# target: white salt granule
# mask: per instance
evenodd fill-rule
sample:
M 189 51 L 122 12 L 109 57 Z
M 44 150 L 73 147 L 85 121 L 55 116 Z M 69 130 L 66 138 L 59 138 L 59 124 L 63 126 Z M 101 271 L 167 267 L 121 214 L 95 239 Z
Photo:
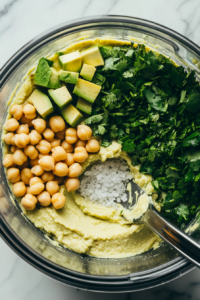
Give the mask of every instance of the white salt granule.
M 105 162 L 96 164 L 92 166 L 89 170 L 85 172 L 83 177 L 80 183 L 79 191 L 82 196 L 87 199 L 89 198 L 91 202 L 101 204 L 107 206 L 112 206 L 116 207 L 116 203 L 125 202 L 129 200 L 126 193 L 126 187 L 128 183 L 134 177 L 130 173 L 129 168 L 125 161 L 120 159 L 112 159 L 114 160 L 109 160 Z

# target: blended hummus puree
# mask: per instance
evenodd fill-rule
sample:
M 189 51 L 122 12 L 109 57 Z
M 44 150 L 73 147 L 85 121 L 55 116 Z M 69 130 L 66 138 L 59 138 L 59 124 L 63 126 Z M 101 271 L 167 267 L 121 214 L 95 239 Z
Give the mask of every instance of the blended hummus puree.
M 61 244 L 69 249 L 79 253 L 85 253 L 91 256 L 109 258 L 117 258 L 131 256 L 142 253 L 152 248 L 158 247 L 161 239 L 145 225 L 140 225 L 130 224 L 120 215 L 121 210 L 93 203 L 89 199 L 85 199 L 77 192 L 68 192 L 63 185 L 59 191 L 64 194 L 66 198 L 66 205 L 61 210 L 56 210 L 52 207 L 39 207 L 32 211 L 27 211 L 22 207 L 24 213 L 37 228 L 39 228 L 52 237 Z M 159 204 L 155 202 L 157 196 L 151 183 L 153 178 L 149 175 L 140 174 L 139 170 L 140 166 L 131 166 L 131 160 L 127 154 L 121 150 L 121 145 L 114 141 L 108 148 L 101 147 L 99 154 L 91 154 L 83 164 L 83 173 L 94 161 L 105 161 L 109 158 L 115 158 L 119 157 L 127 161 L 135 182 L 150 195 L 152 194 L 152 198 L 157 209 L 160 210 Z M 25 81 L 17 93 L 12 103 L 21 104 L 25 103 L 33 90 L 34 87 L 31 72 L 29 72 Z M 94 44 L 116 45 L 130 44 L 126 42 L 115 41 L 111 39 L 101 40 L 97 39 L 90 41 L 81 41 L 66 49 L 66 53 Z M 53 67 L 58 70 L 60 68 L 57 54 L 49 58 L 54 61 Z M 4 147 L 4 155 L 9 150 Z

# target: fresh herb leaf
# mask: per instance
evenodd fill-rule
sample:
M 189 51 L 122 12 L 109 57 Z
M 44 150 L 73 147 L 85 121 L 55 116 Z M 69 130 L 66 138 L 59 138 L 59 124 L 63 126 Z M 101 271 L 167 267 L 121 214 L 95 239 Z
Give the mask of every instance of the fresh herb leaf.
M 179 192 L 179 191 L 176 190 L 172 193 L 174 194 L 169 194 L 165 197 L 164 202 L 162 205 L 164 209 L 167 209 L 172 208 L 178 204 L 182 198 L 182 196 Z
M 140 172 L 144 174 L 152 174 L 154 167 L 152 162 L 150 161 L 146 161 L 141 165 L 140 169 Z
M 90 117 L 85 120 L 85 124 L 88 125 L 92 124 L 93 123 L 99 123 L 103 118 L 103 116 L 99 114 L 100 115 L 95 115 Z
M 186 220 L 186 222 L 189 216 L 189 210 L 187 205 L 183 204 L 181 204 L 181 205 L 175 208 L 175 213 L 179 216 L 178 221 L 179 223 L 184 220 Z
M 102 140 L 101 145 L 101 146 L 105 147 L 109 147 L 112 143 L 106 140 Z
M 100 135 L 103 135 L 106 131 L 105 127 L 102 125 L 98 125 L 98 131 Z
M 187 98 L 187 102 L 185 103 L 187 110 L 194 114 L 199 112 L 200 110 L 200 93 L 195 93 L 191 95 Z
M 133 141 L 129 139 L 130 140 L 127 140 L 123 143 L 122 150 L 130 153 L 134 151 L 135 147 L 135 145 Z

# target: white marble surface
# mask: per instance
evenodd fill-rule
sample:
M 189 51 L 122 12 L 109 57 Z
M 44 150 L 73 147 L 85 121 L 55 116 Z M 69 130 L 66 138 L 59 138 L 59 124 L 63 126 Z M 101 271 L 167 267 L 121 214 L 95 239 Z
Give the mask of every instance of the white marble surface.
M 188 37 L 200 45 L 200 0 L 100 0 L 8 0 L 0 0 L 0 67 L 22 46 L 30 40 L 42 32 L 60 23 L 85 16 L 98 15 L 103 14 L 128 15 L 151 20 L 160 23 L 173 29 Z M 200 270 L 196 269 L 179 279 L 165 285 L 142 292 L 111 295 L 107 294 L 98 294 L 77 290 L 56 282 L 40 273 L 21 259 L 0 239 L 0 299 L 9 300 L 21 300 L 25 299 L 34 300 L 46 299 L 50 300 L 87 299 L 109 299 L 114 296 L 116 300 L 129 299 L 146 299 L 150 300 L 154 299 L 171 300 L 200 300 Z

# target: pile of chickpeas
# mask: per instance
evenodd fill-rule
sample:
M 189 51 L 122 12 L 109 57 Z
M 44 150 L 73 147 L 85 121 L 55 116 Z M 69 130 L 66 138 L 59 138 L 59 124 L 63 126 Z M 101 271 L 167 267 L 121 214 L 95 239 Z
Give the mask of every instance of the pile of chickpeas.
M 27 210 L 32 210 L 36 207 L 37 203 L 43 206 L 48 206 L 52 204 L 55 209 L 59 209 L 64 206 L 66 200 L 64 195 L 59 193 L 60 185 L 64 184 L 69 192 L 78 190 L 80 182 L 78 178 L 82 171 L 82 164 L 88 157 L 88 153 L 95 153 L 99 151 L 100 147 L 99 142 L 95 139 L 91 139 L 92 131 L 90 127 L 86 125 L 78 125 L 77 129 L 73 128 L 67 128 L 64 119 L 60 116 L 53 116 L 47 121 L 37 116 L 35 107 L 31 104 L 23 105 L 13 105 L 10 110 L 12 117 L 6 122 L 4 127 L 7 132 L 4 138 L 4 142 L 10 146 L 10 154 L 5 155 L 3 162 L 4 167 L 7 168 L 7 179 L 13 184 L 12 188 L 13 194 L 17 197 L 22 197 L 21 202 L 22 206 Z

